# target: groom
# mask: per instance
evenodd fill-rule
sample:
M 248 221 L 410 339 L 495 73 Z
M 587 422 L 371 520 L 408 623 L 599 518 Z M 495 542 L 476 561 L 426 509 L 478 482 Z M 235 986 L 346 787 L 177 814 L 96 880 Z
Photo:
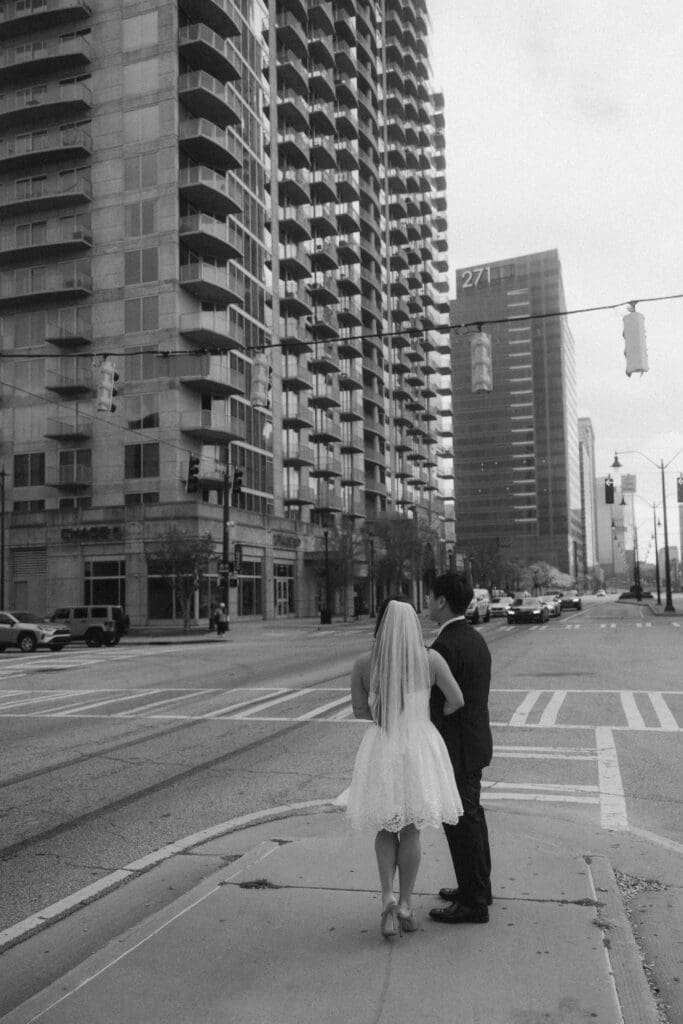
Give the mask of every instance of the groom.
M 463 708 L 451 715 L 443 716 L 444 697 L 438 687 L 432 687 L 430 701 L 431 718 L 444 740 L 452 761 L 457 786 L 463 806 L 463 813 L 457 825 L 443 824 L 455 872 L 457 888 L 441 888 L 439 896 L 450 903 L 449 907 L 430 910 L 430 917 L 435 921 L 451 924 L 489 922 L 488 906 L 492 903 L 490 875 L 491 863 L 487 825 L 481 801 L 482 769 L 490 764 L 492 756 L 492 736 L 489 722 L 488 701 L 491 671 L 491 656 L 487 645 L 480 633 L 467 622 L 465 614 L 474 592 L 463 576 L 447 573 L 436 578 L 427 599 L 427 610 L 432 620 L 441 627 L 431 647 L 443 656 L 462 690 L 465 702 Z

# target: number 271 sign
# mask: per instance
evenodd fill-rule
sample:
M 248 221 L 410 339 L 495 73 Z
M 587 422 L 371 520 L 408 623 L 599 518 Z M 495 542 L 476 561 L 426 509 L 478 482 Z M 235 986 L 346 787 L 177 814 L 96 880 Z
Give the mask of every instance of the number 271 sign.
M 491 270 L 490 266 L 482 266 L 484 267 L 469 268 L 461 272 L 461 288 L 466 288 L 491 285 Z

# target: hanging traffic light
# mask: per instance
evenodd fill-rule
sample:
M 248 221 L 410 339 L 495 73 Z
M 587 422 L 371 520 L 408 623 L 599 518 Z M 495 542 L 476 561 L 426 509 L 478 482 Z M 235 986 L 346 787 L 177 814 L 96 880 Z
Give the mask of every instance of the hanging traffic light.
M 199 488 L 200 456 L 192 454 L 189 457 L 187 480 L 186 489 L 188 493 L 198 493 Z
M 257 352 L 253 359 L 250 398 L 251 405 L 255 408 L 261 408 L 266 409 L 270 408 L 270 394 L 272 387 L 272 368 L 269 363 L 265 352 Z
M 472 336 L 471 345 L 472 389 L 473 393 L 492 391 L 492 353 L 491 338 L 486 332 L 478 331 Z
M 243 470 L 236 467 L 233 473 L 232 490 L 232 495 L 233 499 L 242 493 L 242 486 Z
M 98 372 L 97 397 L 96 408 L 97 412 L 114 412 L 116 407 L 112 399 L 118 394 L 115 385 L 119 378 L 114 362 L 105 355 L 100 365 Z
M 605 504 L 610 505 L 614 505 L 614 484 L 613 479 L 610 474 L 609 476 L 605 478 Z
M 626 370 L 626 375 L 630 377 L 634 373 L 642 374 L 649 370 L 648 358 L 646 342 L 645 319 L 643 315 L 632 308 L 623 318 L 623 336 L 625 344 Z

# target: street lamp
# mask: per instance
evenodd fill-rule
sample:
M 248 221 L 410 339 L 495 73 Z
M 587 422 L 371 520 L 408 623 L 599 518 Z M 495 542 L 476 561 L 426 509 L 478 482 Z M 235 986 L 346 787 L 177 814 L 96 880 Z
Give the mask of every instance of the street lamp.
M 670 612 L 675 611 L 672 599 L 671 577 L 668 536 L 668 526 L 665 479 L 665 470 L 678 456 L 683 450 L 681 449 L 665 464 L 662 458 L 658 463 L 639 450 L 632 450 L 622 451 L 621 454 L 638 454 L 660 470 L 661 476 L 664 536 L 666 597 L 665 611 Z M 619 453 L 615 451 L 615 457 L 611 468 L 623 468 L 618 458 Z
M 658 523 L 656 513 L 656 505 L 653 504 L 652 508 L 653 512 L 653 531 L 655 551 L 655 564 L 656 578 L 657 600 L 657 604 L 661 606 L 661 591 L 660 580 L 659 559 L 658 550 L 657 527 Z
M 324 564 L 325 586 L 324 590 L 325 596 L 325 603 L 320 615 L 321 624 L 331 624 L 330 597 L 329 555 L 329 531 L 326 527 L 323 532 L 324 540 Z

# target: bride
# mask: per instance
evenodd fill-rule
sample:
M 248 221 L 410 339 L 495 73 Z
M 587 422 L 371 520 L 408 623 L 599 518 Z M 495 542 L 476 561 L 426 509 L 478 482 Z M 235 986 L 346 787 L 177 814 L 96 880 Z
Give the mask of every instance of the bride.
M 354 717 L 372 721 L 361 742 L 356 758 L 346 811 L 353 828 L 376 832 L 375 846 L 382 896 L 381 933 L 387 939 L 403 931 L 415 931 L 418 926 L 412 907 L 412 896 L 421 857 L 420 830 L 426 826 L 440 828 L 443 821 L 456 824 L 462 811 L 449 754 L 438 730 L 430 723 L 429 698 L 432 685 L 437 685 L 445 696 L 444 714 L 452 714 L 464 705 L 462 693 L 444 659 L 435 651 L 425 648 L 418 616 L 412 604 L 403 594 L 388 598 L 379 609 L 372 652 L 359 656 L 352 670 L 351 686 Z M 396 870 L 400 881 L 398 903 L 393 893 Z

